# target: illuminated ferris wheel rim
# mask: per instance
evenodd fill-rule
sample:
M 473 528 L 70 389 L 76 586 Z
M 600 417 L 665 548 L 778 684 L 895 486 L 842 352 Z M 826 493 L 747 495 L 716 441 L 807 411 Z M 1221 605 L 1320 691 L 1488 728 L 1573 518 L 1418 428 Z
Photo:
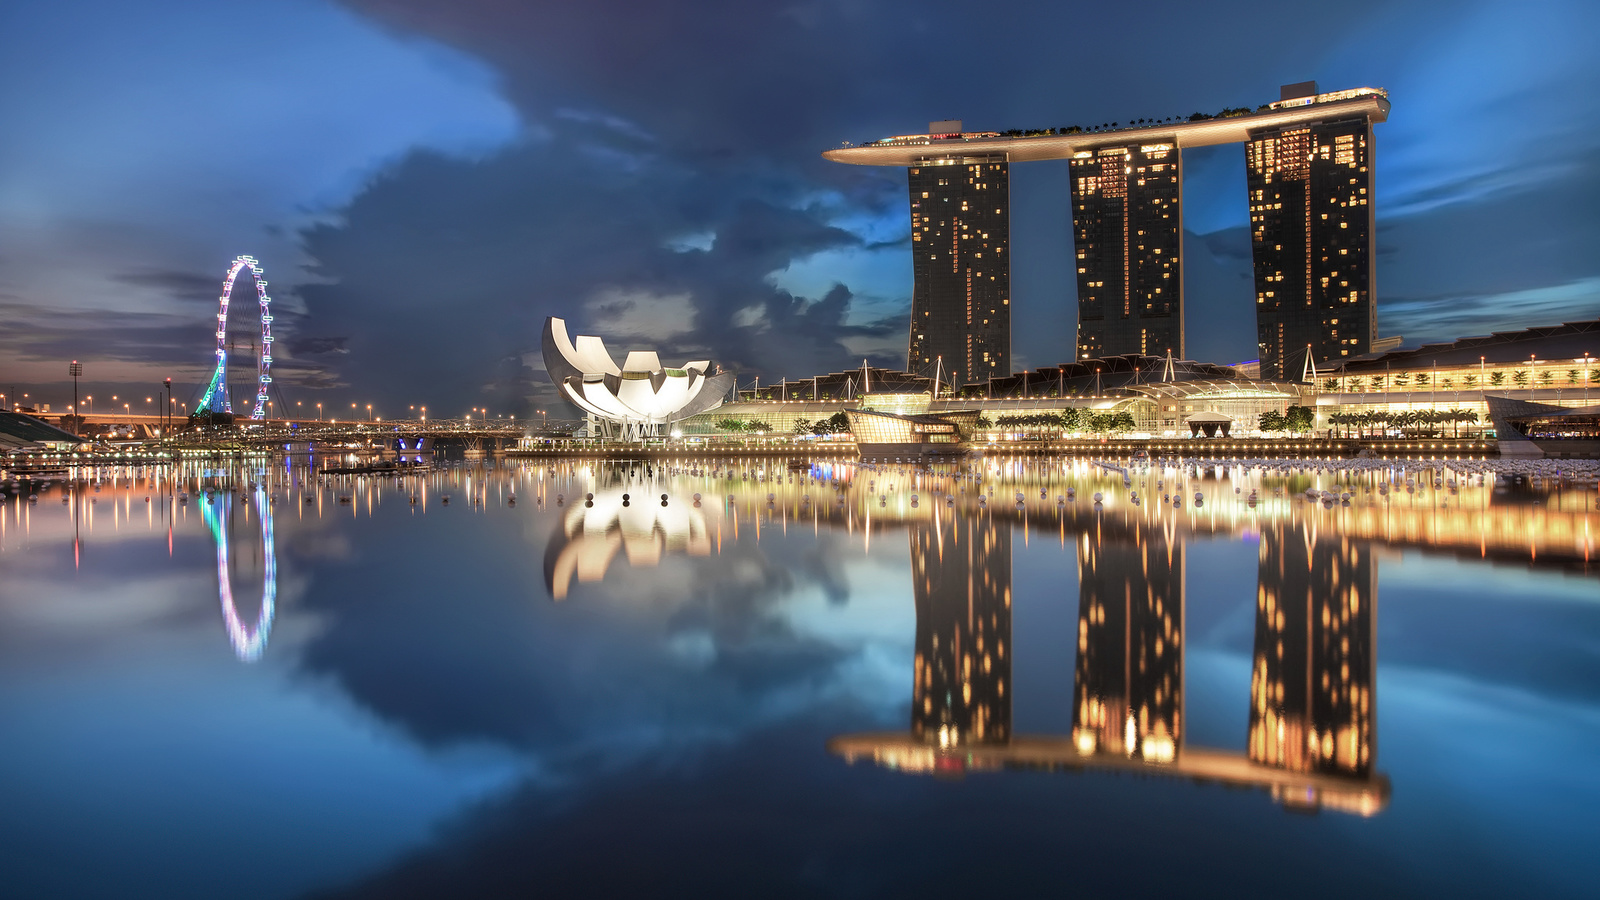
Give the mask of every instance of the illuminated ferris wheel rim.
M 265 418 L 271 374 L 272 317 L 270 309 L 271 298 L 267 293 L 267 281 L 263 279 L 264 271 L 257 260 L 249 255 L 240 255 L 234 259 L 224 280 L 219 302 L 216 327 L 216 366 L 209 388 L 196 410 L 212 408 L 219 394 L 223 412 L 232 413 L 231 399 L 227 390 L 227 318 L 235 281 L 241 272 L 248 268 L 255 284 L 260 310 L 261 340 L 257 356 L 257 395 L 250 419 L 259 420 Z

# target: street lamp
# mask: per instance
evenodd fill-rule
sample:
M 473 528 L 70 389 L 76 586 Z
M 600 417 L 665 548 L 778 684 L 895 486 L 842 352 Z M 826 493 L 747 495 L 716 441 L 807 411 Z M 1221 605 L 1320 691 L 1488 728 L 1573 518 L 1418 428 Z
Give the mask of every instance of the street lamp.
M 323 417 L 323 405 L 320 401 L 316 404 L 318 411 L 318 421 L 321 422 Z
M 366 408 L 369 414 L 369 423 L 373 422 L 373 409 L 372 404 L 367 404 Z
M 78 413 L 78 379 L 82 372 L 82 366 L 78 361 L 74 360 L 69 364 L 69 373 L 73 379 L 74 383 L 74 401 L 72 410 L 74 422 L 74 434 L 80 434 L 82 429 L 78 426 L 82 423 Z

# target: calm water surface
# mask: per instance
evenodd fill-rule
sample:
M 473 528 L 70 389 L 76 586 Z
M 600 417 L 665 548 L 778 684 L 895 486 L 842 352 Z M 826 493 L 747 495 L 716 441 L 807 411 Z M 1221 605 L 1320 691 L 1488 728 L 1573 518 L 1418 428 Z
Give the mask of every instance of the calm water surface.
M 1600 775 L 1600 577 L 1594 484 L 1520 483 L 1417 468 L 1374 473 L 1134 470 L 1129 481 L 1081 462 L 992 462 L 934 473 L 778 462 L 458 464 L 414 478 L 316 479 L 291 462 L 265 460 L 218 470 L 104 473 L 3 500 L 0 530 L 0 896 L 37 898 L 493 897 L 690 894 L 710 896 L 955 896 L 986 892 L 1088 896 L 1595 896 Z M 1350 505 L 1305 500 L 1306 487 L 1351 493 Z

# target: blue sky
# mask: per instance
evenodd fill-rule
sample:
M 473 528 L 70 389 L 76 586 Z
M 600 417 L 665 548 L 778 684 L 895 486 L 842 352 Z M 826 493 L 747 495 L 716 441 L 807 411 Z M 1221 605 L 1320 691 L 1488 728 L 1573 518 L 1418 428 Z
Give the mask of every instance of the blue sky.
M 861 362 L 902 366 L 910 276 L 903 172 L 828 164 L 818 151 L 956 116 L 980 130 L 1110 121 L 1264 103 L 1286 82 L 1315 78 L 1326 88 L 1373 85 L 1390 89 L 1394 112 L 1377 130 L 1380 330 L 1417 342 L 1594 316 L 1600 308 L 1596 95 L 1600 64 L 1584 44 L 1600 27 L 1600 10 L 1576 0 L 1517 3 L 1351 2 L 1334 14 L 1258 1 L 1085 8 L 1023 1 L 999 15 L 956 3 L 595 3 L 576 6 L 406 0 L 249 0 L 239 3 L 67 1 L 0 10 L 0 293 L 0 385 L 66 403 L 65 361 L 85 360 L 88 392 L 175 378 L 181 400 L 208 380 L 210 317 L 227 262 L 243 252 L 262 260 L 276 300 L 277 381 L 287 400 L 372 403 L 394 416 L 413 404 L 525 414 L 550 395 L 536 353 L 541 318 L 556 313 L 622 347 L 660 345 L 669 357 L 707 354 L 748 375 L 800 377 Z M 1242 151 L 1222 146 L 1188 154 L 1185 206 L 1190 356 L 1228 363 L 1252 354 Z M 1033 163 L 1012 172 L 1015 364 L 1049 365 L 1070 357 L 1075 323 L 1064 166 Z M 230 326 L 247 339 L 253 325 L 242 315 Z

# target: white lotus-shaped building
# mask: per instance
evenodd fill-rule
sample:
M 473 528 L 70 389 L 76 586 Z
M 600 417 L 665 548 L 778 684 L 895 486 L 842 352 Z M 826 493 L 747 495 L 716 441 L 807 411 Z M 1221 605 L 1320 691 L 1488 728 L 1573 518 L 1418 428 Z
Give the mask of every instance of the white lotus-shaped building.
M 630 351 L 620 368 L 598 337 L 581 335 L 570 339 L 564 318 L 547 317 L 544 330 L 543 355 L 548 373 L 563 397 L 589 415 L 592 428 L 603 436 L 633 441 L 660 434 L 661 427 L 717 408 L 733 384 L 733 373 L 709 374 L 714 368 L 709 360 L 687 362 L 676 368 L 662 366 L 655 351 Z

